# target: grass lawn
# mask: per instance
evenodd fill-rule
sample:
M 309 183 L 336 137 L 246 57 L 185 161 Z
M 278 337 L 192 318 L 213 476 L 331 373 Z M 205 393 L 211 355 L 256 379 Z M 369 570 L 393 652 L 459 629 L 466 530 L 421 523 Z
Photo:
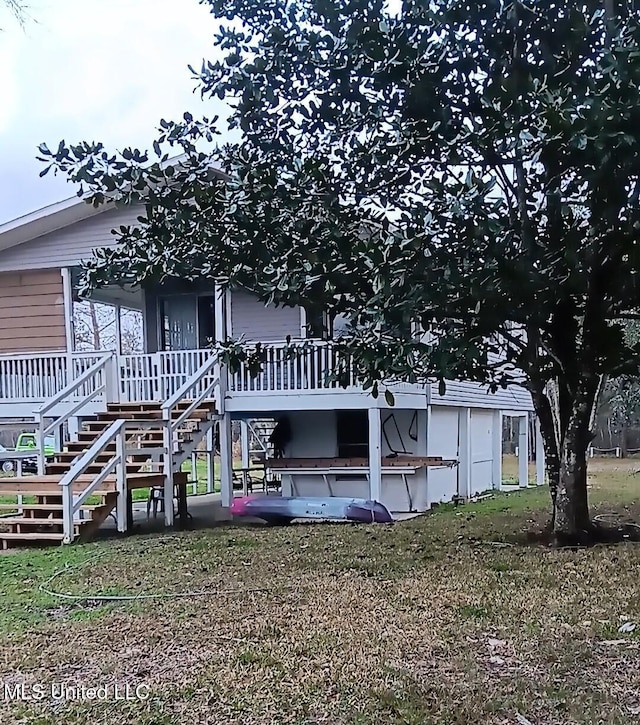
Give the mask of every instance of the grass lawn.
M 299 525 L 283 528 L 225 526 L 212 530 L 128 538 L 85 545 L 10 553 L 0 557 L 0 670 L 4 684 L 149 685 L 148 700 L 70 701 L 13 702 L 0 698 L 0 723 L 158 725 L 166 723 L 426 723 L 484 725 L 640 722 L 640 545 L 628 544 L 584 550 L 554 549 L 526 542 L 547 521 L 547 490 L 531 489 L 460 507 L 441 506 L 435 513 L 392 526 L 336 525 Z M 590 479 L 593 513 L 616 513 L 640 521 L 640 462 L 594 462 Z M 49 586 L 61 592 L 92 596 L 108 593 L 193 593 L 181 598 L 105 604 L 96 601 L 64 602 L 38 590 L 57 571 L 63 572 Z M 205 590 L 214 594 L 206 597 L 193 594 Z

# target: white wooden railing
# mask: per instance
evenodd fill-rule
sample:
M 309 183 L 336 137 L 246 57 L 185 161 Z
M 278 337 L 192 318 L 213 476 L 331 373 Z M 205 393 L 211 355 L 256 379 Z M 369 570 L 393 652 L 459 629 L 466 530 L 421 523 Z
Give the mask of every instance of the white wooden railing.
M 75 460 L 68 471 L 59 482 L 62 494 L 63 518 L 63 543 L 71 543 L 74 539 L 74 525 L 78 519 L 78 513 L 89 497 L 99 490 L 100 486 L 115 472 L 117 500 L 116 505 L 116 515 L 117 529 L 120 533 L 127 530 L 127 489 L 126 472 L 127 456 L 143 454 L 151 456 L 159 454 L 164 456 L 167 450 L 163 447 L 127 448 L 126 432 L 133 428 L 140 429 L 159 426 L 157 421 L 135 421 L 119 419 L 114 421 L 104 430 L 91 447 Z M 115 441 L 115 453 L 106 463 L 100 463 L 102 469 L 82 491 L 74 491 L 74 485 L 90 466 L 94 465 L 99 457 Z M 170 489 L 168 501 L 172 501 L 173 493 Z M 172 475 L 169 484 L 173 485 Z M 172 510 L 172 506 L 165 507 Z
M 51 353 L 20 353 L 0 355 L 0 401 L 9 400 L 13 403 L 18 403 L 47 400 L 57 394 L 67 386 L 69 381 L 77 377 L 100 358 L 105 353 L 74 353 L 70 355 L 63 352 Z
M 174 470 L 179 463 L 173 460 L 174 452 L 178 439 L 178 432 L 180 428 L 196 409 L 208 400 L 215 400 L 218 413 L 222 413 L 224 400 L 220 390 L 220 363 L 217 355 L 212 354 L 203 363 L 161 406 L 164 425 L 163 432 L 163 445 L 166 452 L 164 456 L 165 492 L 165 501 L 171 500 L 172 494 L 172 483 Z M 168 526 L 173 524 L 173 513 L 170 506 L 165 508 L 165 520 Z M 183 408 L 178 411 L 178 406 L 182 403 L 189 403 Z
M 131 402 L 167 400 L 171 396 L 185 383 L 189 380 L 204 363 L 215 354 L 211 349 L 190 350 L 132 354 L 120 356 L 118 362 L 121 400 Z
M 352 361 L 344 352 L 339 352 L 333 343 L 315 340 L 289 342 L 267 342 L 264 347 L 262 369 L 256 376 L 252 375 L 247 364 L 243 362 L 235 373 L 224 374 L 225 389 L 233 396 L 256 396 L 275 393 L 303 393 L 338 392 L 344 389 L 353 391 L 359 390 Z M 115 388 L 112 400 L 123 402 L 166 401 L 192 378 L 201 366 L 217 354 L 211 349 L 126 354 L 114 357 Z M 105 353 L 75 353 L 70 356 L 64 353 L 0 355 L 0 403 L 41 403 L 57 396 L 102 358 Z M 86 389 L 77 388 L 78 399 L 92 392 L 89 382 Z M 412 384 L 394 384 L 397 389 L 416 390 Z M 340 380 L 333 377 L 334 373 L 340 374 Z
M 38 428 L 38 468 L 39 474 L 44 474 L 45 452 L 45 438 L 55 430 L 61 431 L 65 422 L 77 414 L 91 402 L 99 398 L 106 404 L 114 399 L 113 369 L 115 356 L 111 353 L 105 353 L 95 362 L 83 372 L 76 377 L 63 389 L 40 406 L 35 413 L 35 417 Z M 64 402 L 64 411 L 57 410 Z M 52 418 L 53 422 L 47 424 L 46 420 Z M 62 448 L 59 441 L 58 447 Z
M 334 390 L 357 387 L 354 368 L 351 359 L 338 351 L 331 342 L 315 341 L 265 343 L 264 357 L 262 364 L 262 371 L 256 376 L 252 376 L 247 363 L 241 363 L 239 370 L 230 375 L 229 391 L 234 394 L 253 394 L 295 391 L 296 393 Z M 341 372 L 341 380 L 330 379 L 330 373 Z

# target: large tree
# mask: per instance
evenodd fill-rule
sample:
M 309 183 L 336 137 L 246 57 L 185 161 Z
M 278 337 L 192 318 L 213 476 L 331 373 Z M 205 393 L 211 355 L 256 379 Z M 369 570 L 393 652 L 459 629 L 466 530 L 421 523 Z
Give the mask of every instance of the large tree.
M 530 389 L 543 433 L 553 504 L 555 533 L 564 540 L 587 538 L 593 531 L 587 503 L 586 455 L 594 406 L 604 377 L 638 371 L 638 348 L 624 339 L 621 320 L 634 314 L 640 300 L 638 277 L 640 225 L 640 25 L 631 3 L 557 0 L 406 1 L 396 14 L 381 0 L 205 0 L 222 23 L 215 39 L 220 58 L 195 70 L 204 98 L 228 99 L 232 108 L 228 127 L 241 130 L 241 140 L 209 151 L 221 127 L 216 119 L 186 116 L 178 122 L 163 121 L 151 153 L 130 149 L 112 155 L 95 142 L 40 150 L 47 167 L 67 174 L 94 203 L 142 201 L 147 207 L 139 227 L 119 229 L 123 244 L 115 251 L 100 251 L 87 267 L 87 286 L 162 278 L 166 276 L 222 278 L 255 290 L 264 300 L 345 314 L 354 325 L 342 344 L 355 358 L 360 379 L 369 387 L 389 379 L 466 378 L 496 387 L 522 383 Z M 186 153 L 178 165 L 163 163 L 173 147 Z M 419 338 L 407 332 L 413 322 L 427 334 Z M 223 180 L 212 169 L 216 164 L 228 174 Z

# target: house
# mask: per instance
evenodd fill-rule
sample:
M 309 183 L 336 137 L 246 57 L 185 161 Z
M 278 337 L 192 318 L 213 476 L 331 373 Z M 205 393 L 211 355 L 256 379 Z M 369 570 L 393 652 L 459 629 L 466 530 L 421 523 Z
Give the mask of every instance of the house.
M 82 262 L 97 248 L 116 244 L 112 229 L 135 222 L 138 210 L 105 204 L 97 209 L 74 197 L 0 226 L 0 421 L 24 419 L 39 429 L 41 437 L 56 434 L 59 454 L 49 463 L 39 451 L 39 477 L 0 480 L 2 493 L 37 495 L 42 508 L 23 507 L 10 516 L 13 538 L 42 538 L 43 529 L 53 538 L 72 540 L 90 519 L 96 525 L 115 508 L 120 530 L 127 528 L 126 494 L 134 486 L 164 485 L 165 495 L 172 497 L 180 466 L 203 440 L 209 453 L 209 480 L 213 485 L 214 427 L 219 430 L 222 506 L 229 506 L 233 496 L 231 422 L 241 420 L 243 465 L 247 467 L 251 420 L 285 420 L 289 434 L 284 444 L 284 457 L 269 464 L 281 477 L 283 493 L 302 495 L 339 495 L 379 499 L 393 512 L 426 511 L 432 504 L 501 487 L 502 420 L 505 415 L 520 418 L 519 472 L 522 485 L 527 485 L 528 424 L 533 402 L 523 389 L 513 388 L 492 394 L 476 383 L 449 381 L 445 396 L 438 395 L 438 385 L 393 384 L 394 406 L 370 396 L 354 382 L 344 389 L 324 377 L 336 353 L 331 341 L 309 338 L 304 308 L 266 306 L 246 290 L 230 289 L 206 279 L 196 284 L 175 280 L 139 288 L 105 288 L 92 296 L 97 302 L 139 310 L 144 320 L 144 352 L 129 354 L 113 351 L 78 352 L 74 347 L 73 308 L 76 300 L 75 285 Z M 232 374 L 211 351 L 208 340 L 229 337 L 268 344 L 263 372 L 253 378 L 244 367 Z M 302 352 L 292 358 L 286 340 L 289 336 Z M 543 472 L 542 446 L 537 444 L 539 481 Z M 98 494 L 103 502 L 91 509 L 87 502 Z M 174 510 L 167 506 L 166 523 L 173 523 Z

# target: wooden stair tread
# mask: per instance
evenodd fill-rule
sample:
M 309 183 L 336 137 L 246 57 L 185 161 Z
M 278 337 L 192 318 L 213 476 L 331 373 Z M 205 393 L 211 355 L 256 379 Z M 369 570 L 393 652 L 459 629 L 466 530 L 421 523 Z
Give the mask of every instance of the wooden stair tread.
M 0 510 L 14 510 L 20 508 L 24 510 L 34 510 L 38 511 L 45 510 L 57 511 L 63 509 L 62 504 L 57 503 L 45 504 L 37 503 L 39 504 L 24 503 L 20 506 L 16 503 L 0 503 Z M 90 511 L 101 508 L 106 504 L 103 503 L 101 504 L 82 504 L 80 509 Z M 0 523 L 6 519 L 0 514 Z
M 62 496 L 61 488 L 59 482 L 62 476 L 58 475 L 15 477 L 0 480 L 0 495 L 56 496 Z M 164 473 L 152 472 L 127 473 L 128 489 L 141 488 L 162 485 L 164 481 Z M 104 497 L 116 491 L 116 476 L 108 476 L 100 485 L 99 489 L 91 494 Z M 74 493 L 81 493 L 88 484 L 92 483 L 95 479 L 94 475 L 81 475 L 74 483 Z
M 40 518 L 20 516 L 14 517 L 4 517 L 0 518 L 0 525 L 3 524 L 35 525 L 39 526 L 48 525 L 63 525 L 63 517 L 49 518 Z M 76 525 L 85 524 L 90 522 L 91 518 L 80 519 L 74 518 L 73 524 Z
M 0 494 L 4 496 L 32 496 L 38 498 L 62 498 L 62 493 L 60 487 L 56 489 L 52 488 L 44 489 L 25 489 L 18 491 L 4 489 L 0 489 Z M 114 488 L 102 488 L 93 492 L 91 496 L 106 498 L 108 495 L 116 492 Z M 75 495 L 82 493 L 83 489 L 74 490 Z M 28 508 L 31 504 L 23 503 L 23 508 Z M 17 503 L 12 506 L 17 506 Z M 48 506 L 48 504 L 43 505 Z
M 142 401 L 140 402 L 130 402 L 108 403 L 107 410 L 125 411 L 136 410 L 161 409 L 163 403 L 160 401 Z M 175 409 L 185 409 L 193 403 L 193 399 L 183 399 L 176 404 Z M 215 399 L 207 398 L 199 402 L 199 407 L 212 407 L 216 405 Z
M 36 541 L 43 540 L 62 541 L 64 534 L 56 532 L 27 532 L 29 533 L 21 532 L 0 532 L 0 540 L 15 540 Z

